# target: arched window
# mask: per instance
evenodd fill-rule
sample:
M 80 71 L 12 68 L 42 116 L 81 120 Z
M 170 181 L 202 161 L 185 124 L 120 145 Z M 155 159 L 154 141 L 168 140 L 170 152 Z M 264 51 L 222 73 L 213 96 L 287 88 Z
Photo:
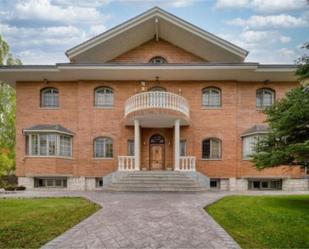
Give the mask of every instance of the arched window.
M 264 108 L 272 106 L 274 102 L 275 98 L 275 91 L 271 89 L 265 88 L 261 88 L 256 91 L 256 107 L 259 108 Z
M 41 90 L 41 107 L 50 107 L 52 108 L 59 107 L 59 93 L 58 89 L 49 87 Z
M 99 137 L 94 140 L 94 157 L 97 158 L 112 158 L 113 156 L 113 142 L 111 138 L 105 137 Z
M 114 102 L 114 96 L 113 89 L 112 89 L 108 87 L 100 87 L 95 89 L 95 99 L 94 103 L 96 107 L 109 107 L 113 106 Z
M 161 92 L 165 92 L 167 90 L 164 88 L 159 86 L 155 86 L 151 88 L 150 87 L 149 91 L 154 91 L 159 92 L 157 91 Z
M 209 87 L 208 88 L 204 88 L 202 91 L 202 102 L 203 106 L 208 107 L 220 107 L 221 105 L 221 91 L 219 88 Z
M 162 64 L 167 63 L 166 59 L 161 56 L 156 56 L 152 58 L 151 58 L 149 62 L 149 63 L 158 64 Z
M 217 138 L 209 138 L 202 141 L 202 158 L 205 159 L 220 159 L 221 157 L 221 140 Z

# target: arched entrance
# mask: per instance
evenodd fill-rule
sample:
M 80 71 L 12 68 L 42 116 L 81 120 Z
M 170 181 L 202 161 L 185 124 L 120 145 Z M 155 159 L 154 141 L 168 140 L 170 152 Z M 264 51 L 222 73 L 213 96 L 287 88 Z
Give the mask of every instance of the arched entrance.
M 150 170 L 163 170 L 165 167 L 165 140 L 163 136 L 158 134 L 155 134 L 150 137 L 149 145 L 150 143 L 150 161 L 149 166 L 150 164 Z

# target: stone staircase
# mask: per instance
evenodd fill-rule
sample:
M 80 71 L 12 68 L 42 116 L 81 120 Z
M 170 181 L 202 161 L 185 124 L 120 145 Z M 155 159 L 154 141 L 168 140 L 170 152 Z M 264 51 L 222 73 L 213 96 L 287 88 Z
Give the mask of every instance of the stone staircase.
M 103 180 L 103 190 L 110 191 L 142 192 L 189 192 L 204 191 L 209 188 L 209 178 L 197 172 L 189 172 L 167 171 L 135 171 L 133 172 L 129 172 L 126 174 L 116 178 L 117 179 L 112 181 L 106 186 L 104 186 L 104 177 Z

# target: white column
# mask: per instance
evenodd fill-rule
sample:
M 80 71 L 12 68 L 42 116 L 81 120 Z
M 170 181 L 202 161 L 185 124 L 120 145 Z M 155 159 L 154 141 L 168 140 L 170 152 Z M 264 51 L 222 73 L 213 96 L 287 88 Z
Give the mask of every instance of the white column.
M 180 146 L 180 120 L 178 119 L 176 120 L 175 121 L 175 125 L 174 132 L 175 130 L 174 137 L 174 163 L 175 165 L 174 170 L 177 171 L 181 168 L 179 168 L 179 164 Z
M 139 122 L 138 120 L 134 120 L 134 147 L 135 159 L 134 166 L 135 170 L 140 170 L 140 131 Z

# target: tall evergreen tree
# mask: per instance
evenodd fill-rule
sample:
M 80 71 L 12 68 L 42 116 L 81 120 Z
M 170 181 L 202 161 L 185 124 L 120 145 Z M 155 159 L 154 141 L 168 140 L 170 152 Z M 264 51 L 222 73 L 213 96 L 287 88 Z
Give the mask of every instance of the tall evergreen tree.
M 282 165 L 300 165 L 308 168 L 309 162 L 309 79 L 309 55 L 305 53 L 304 55 L 297 60 L 298 68 L 296 74 L 299 78 L 300 86 L 288 92 L 285 97 L 277 102 L 271 107 L 264 111 L 267 116 L 267 121 L 270 126 L 270 133 L 263 139 L 258 142 L 255 147 L 255 152 L 252 156 L 252 160 L 257 168 L 260 169 Z M 305 43 L 304 48 L 309 51 L 309 43 Z

